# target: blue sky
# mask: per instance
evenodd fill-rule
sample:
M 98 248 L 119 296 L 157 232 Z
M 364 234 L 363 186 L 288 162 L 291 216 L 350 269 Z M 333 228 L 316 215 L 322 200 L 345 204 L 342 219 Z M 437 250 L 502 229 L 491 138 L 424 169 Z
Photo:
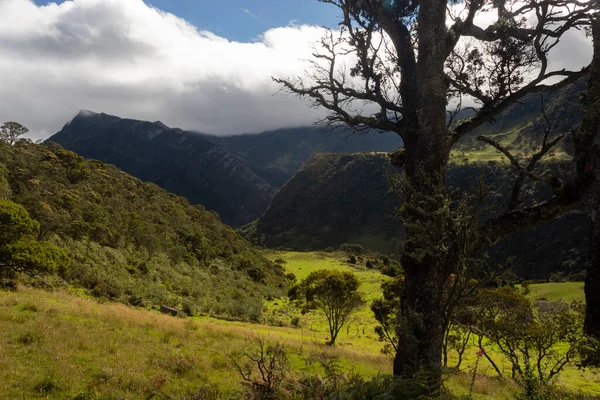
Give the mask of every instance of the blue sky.
M 160 9 L 174 14 L 186 20 L 201 29 L 210 31 L 229 40 L 248 42 L 253 40 L 259 35 L 269 29 L 288 25 L 292 20 L 297 24 L 310 24 L 323 25 L 332 27 L 336 24 L 338 12 L 336 7 L 313 0 L 173 0 L 146 0 L 146 3 Z M 43 5 L 53 2 L 62 3 L 63 1 L 34 0 L 39 5 Z

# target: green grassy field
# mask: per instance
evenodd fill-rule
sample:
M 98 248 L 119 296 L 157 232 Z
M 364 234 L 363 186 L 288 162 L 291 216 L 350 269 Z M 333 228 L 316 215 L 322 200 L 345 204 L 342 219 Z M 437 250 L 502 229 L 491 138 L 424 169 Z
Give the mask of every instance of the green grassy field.
M 556 301 L 560 300 L 568 302 L 572 300 L 585 301 L 583 289 L 584 283 L 582 282 L 566 282 L 562 283 L 556 283 L 534 284 L 530 285 L 531 292 L 528 296 L 533 300 L 541 300 L 543 299 L 552 301 Z
M 166 316 L 156 312 L 88 298 L 79 292 L 61 291 L 49 292 L 21 287 L 15 292 L 0 291 L 0 399 L 33 399 L 38 398 L 61 399 L 142 399 L 149 398 L 188 399 L 203 393 L 215 393 L 213 398 L 240 399 L 241 384 L 228 356 L 231 352 L 250 346 L 254 337 L 263 337 L 270 342 L 281 342 L 288 350 L 293 376 L 322 374 L 321 368 L 307 360 L 322 354 L 338 358 L 345 371 L 357 373 L 366 377 L 390 373 L 392 359 L 380 352 L 382 346 L 373 331 L 375 323 L 366 304 L 353 318 L 348 329 L 343 329 L 335 347 L 326 346 L 327 332 L 324 318 L 317 314 L 303 315 L 298 329 L 290 326 L 291 317 L 300 314 L 283 299 L 273 299 L 267 306 L 264 322 L 282 326 L 225 321 L 204 317 L 189 319 Z M 286 260 L 285 268 L 301 279 L 317 268 L 333 268 L 354 271 L 362 283 L 362 291 L 368 300 L 380 296 L 380 284 L 387 278 L 375 271 L 346 263 L 343 255 L 319 253 L 268 252 L 266 257 Z M 514 399 L 514 386 L 494 378 L 490 367 L 480 362 L 479 372 L 474 387 L 474 399 Z M 580 371 L 571 366 L 561 376 L 560 383 L 571 390 L 586 392 L 590 398 L 600 397 L 600 378 L 594 370 Z M 446 385 L 455 394 L 467 394 L 470 383 L 470 372 L 475 364 L 475 348 L 468 349 L 461 373 L 446 374 Z M 576 289 L 559 285 L 545 292 L 544 285 L 532 285 L 532 295 L 539 293 L 561 293 L 562 298 L 579 295 Z M 502 368 L 507 370 L 508 364 L 500 362 Z

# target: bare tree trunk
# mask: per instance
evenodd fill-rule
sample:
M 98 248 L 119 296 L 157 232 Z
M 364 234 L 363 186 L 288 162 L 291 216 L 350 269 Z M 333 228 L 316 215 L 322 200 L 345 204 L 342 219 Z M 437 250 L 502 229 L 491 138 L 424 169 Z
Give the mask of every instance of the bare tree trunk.
M 591 194 L 592 198 L 591 225 L 592 225 L 585 286 L 586 308 L 585 332 L 600 339 L 600 132 L 600 20 L 598 14 L 592 23 L 592 32 L 594 48 L 594 53 L 588 91 L 586 95 L 584 120 L 582 124 L 582 129 L 593 133 L 594 139 L 592 153 L 592 160 L 594 171 L 594 181 Z

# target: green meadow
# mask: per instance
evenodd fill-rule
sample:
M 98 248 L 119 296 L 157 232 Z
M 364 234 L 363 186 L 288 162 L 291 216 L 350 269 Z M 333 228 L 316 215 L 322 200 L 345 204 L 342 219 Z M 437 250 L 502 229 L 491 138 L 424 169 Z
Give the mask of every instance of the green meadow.
M 208 317 L 180 318 L 163 315 L 153 310 L 132 307 L 91 298 L 81 292 L 67 289 L 47 291 L 19 286 L 17 291 L 0 291 L 0 399 L 239 399 L 243 388 L 229 356 L 237 350 L 250 347 L 257 337 L 284 344 L 290 360 L 291 374 L 296 378 L 323 374 L 323 368 L 313 360 L 324 357 L 338 360 L 345 372 L 358 374 L 366 378 L 391 373 L 392 357 L 381 353 L 382 344 L 373 331 L 375 322 L 370 313 L 368 301 L 351 319 L 347 329 L 343 328 L 335 348 L 325 345 L 328 335 L 324 318 L 317 313 L 301 314 L 283 298 L 270 300 L 263 313 L 263 324 L 220 320 Z M 369 301 L 381 295 L 380 284 L 387 278 L 375 270 L 368 270 L 361 261 L 355 265 L 347 263 L 344 254 L 281 252 L 266 252 L 267 258 L 285 260 L 284 268 L 301 279 L 315 269 L 328 268 L 354 271 L 360 279 L 364 296 Z M 481 358 L 473 389 L 474 399 L 509 399 L 514 398 L 515 386 L 497 378 Z M 600 398 L 600 377 L 595 370 L 580 370 L 570 366 L 561 375 L 559 384 L 582 398 Z M 447 371 L 446 385 L 455 395 L 468 394 L 475 358 L 476 347 L 468 348 L 461 372 Z M 551 293 L 565 300 L 581 296 L 581 284 L 531 285 L 532 295 L 549 298 Z M 509 366 L 489 347 L 495 360 L 506 370 Z M 293 317 L 300 318 L 297 327 L 292 326 Z M 451 354 L 450 366 L 456 357 Z

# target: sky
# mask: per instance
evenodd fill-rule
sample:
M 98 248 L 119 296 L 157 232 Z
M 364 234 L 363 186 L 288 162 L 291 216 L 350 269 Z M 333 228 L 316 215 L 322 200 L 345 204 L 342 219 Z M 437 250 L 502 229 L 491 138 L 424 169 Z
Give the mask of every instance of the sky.
M 149 0 L 146 4 L 181 17 L 201 30 L 207 30 L 219 36 L 236 41 L 249 41 L 256 40 L 261 34 L 269 29 L 294 24 L 303 24 L 327 26 L 332 26 L 336 24 L 338 12 L 336 8 L 314 0 L 165 0 Z M 64 1 L 56 1 L 36 0 L 35 3 L 39 5 L 45 5 L 52 2 L 63 3 Z
M 0 0 L 0 121 L 18 121 L 29 128 L 33 139 L 47 138 L 58 131 L 82 109 L 130 118 L 162 122 L 173 127 L 220 135 L 251 133 L 280 128 L 309 125 L 324 115 L 322 110 L 310 108 L 306 102 L 294 96 L 279 93 L 271 77 L 294 77 L 303 75 L 315 44 L 323 35 L 323 25 L 335 28 L 338 12 L 336 7 L 313 0 L 77 0 L 53 2 L 38 0 Z M 579 68 L 590 60 L 590 42 L 581 35 L 571 35 L 556 49 L 560 66 Z

